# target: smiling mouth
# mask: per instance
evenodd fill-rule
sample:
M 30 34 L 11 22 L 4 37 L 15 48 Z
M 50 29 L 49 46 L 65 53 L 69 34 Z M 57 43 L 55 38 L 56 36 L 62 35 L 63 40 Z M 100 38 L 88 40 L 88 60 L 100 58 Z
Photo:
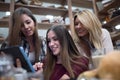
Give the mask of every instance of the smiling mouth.
M 32 30 L 27 30 L 26 32 L 28 35 L 31 31 Z
M 83 29 L 82 31 L 78 31 L 78 33 L 80 33 L 84 32 Z
M 58 47 L 55 47 L 51 48 L 52 51 L 55 52 L 57 48 Z

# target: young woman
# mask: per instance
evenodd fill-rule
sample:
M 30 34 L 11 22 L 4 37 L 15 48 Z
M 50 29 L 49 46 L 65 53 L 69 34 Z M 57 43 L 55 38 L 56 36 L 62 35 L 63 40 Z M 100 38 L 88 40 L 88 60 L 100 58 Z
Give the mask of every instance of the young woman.
M 96 14 L 94 14 L 88 10 L 83 10 L 83 11 L 76 13 L 74 17 L 74 24 L 73 31 L 72 31 L 74 35 L 74 40 L 80 52 L 83 51 L 81 52 L 86 54 L 84 55 L 87 55 L 89 58 L 91 55 L 91 50 L 99 49 L 103 49 L 104 48 L 106 52 L 107 53 L 113 50 L 113 46 L 111 38 L 109 33 L 108 30 L 107 30 L 103 28 L 102 27 L 102 26 L 99 20 L 95 15 Z
M 50 26 L 50 30 L 49 28 L 46 35 L 47 47 L 47 53 L 43 69 L 44 76 L 44 80 L 67 80 L 73 78 L 71 79 L 77 78 L 78 75 L 83 72 L 87 70 L 88 70 L 88 66 L 89 62 L 88 58 L 87 58 L 84 56 L 80 55 L 80 54 L 76 47 L 72 38 L 67 29 L 63 28 L 66 26 L 60 25 L 55 25 L 51 27 Z M 42 68 L 41 64 L 36 63 L 34 66 L 35 69 L 38 70 Z
M 36 62 L 38 62 L 40 59 L 40 55 L 44 55 L 44 51 L 42 41 L 39 37 L 38 34 L 37 27 L 37 23 L 35 18 L 30 10 L 26 8 L 22 7 L 21 7 L 19 8 L 18 8 L 14 11 L 12 15 L 11 22 L 12 22 L 10 27 L 9 29 L 9 33 L 8 38 L 4 42 L 1 47 L 1 48 L 5 48 L 13 46 L 23 46 L 24 49 L 28 56 L 28 57 L 33 64 Z M 42 59 L 42 56 L 41 57 Z

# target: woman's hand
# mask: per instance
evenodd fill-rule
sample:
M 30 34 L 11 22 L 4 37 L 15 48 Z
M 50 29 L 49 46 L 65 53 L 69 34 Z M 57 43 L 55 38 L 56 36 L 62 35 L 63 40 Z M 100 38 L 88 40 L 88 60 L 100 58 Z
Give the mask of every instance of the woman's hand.
M 65 74 L 59 79 L 62 80 L 70 80 L 70 77 L 66 74 Z
M 43 71 L 43 63 L 39 62 L 37 64 L 36 62 L 33 66 L 33 68 L 37 71 Z

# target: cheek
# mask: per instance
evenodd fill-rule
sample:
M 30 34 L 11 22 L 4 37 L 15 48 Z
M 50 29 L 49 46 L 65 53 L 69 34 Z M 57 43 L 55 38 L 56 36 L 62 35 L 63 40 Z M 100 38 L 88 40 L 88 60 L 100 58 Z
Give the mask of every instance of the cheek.
M 79 32 L 77 32 L 78 36 L 81 37 L 88 35 L 88 33 L 85 29 L 85 31 Z
M 88 33 L 87 29 L 86 31 L 85 29 L 84 34 L 87 35 Z
M 50 44 L 49 42 L 47 46 L 50 48 Z
M 58 48 L 59 52 L 61 51 L 61 47 L 60 43 Z
M 60 54 L 61 49 L 59 46 L 58 54 L 59 52 Z
M 36 26 L 33 25 L 31 26 L 32 30 L 35 30 Z

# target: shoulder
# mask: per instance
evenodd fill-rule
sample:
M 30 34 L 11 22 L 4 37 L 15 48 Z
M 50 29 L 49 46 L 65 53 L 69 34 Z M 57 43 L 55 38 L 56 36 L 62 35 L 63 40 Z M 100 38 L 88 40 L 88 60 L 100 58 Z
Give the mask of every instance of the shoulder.
M 110 37 L 110 34 L 108 30 L 104 28 L 102 28 L 102 36 L 103 38 Z
M 86 57 L 83 56 L 77 59 L 75 59 L 75 62 L 77 63 L 74 63 L 72 64 L 72 68 L 76 77 L 81 73 L 88 70 L 89 69 L 88 64 L 89 66 L 89 59 Z M 78 62 L 76 62 L 76 61 L 77 61 Z
M 82 63 L 87 65 L 89 62 L 89 61 L 88 57 L 84 56 L 82 56 L 76 60 Z
M 86 57 L 84 56 L 82 56 L 76 59 L 73 60 L 77 63 L 73 63 L 74 65 L 76 65 L 76 66 L 81 66 L 81 67 L 84 66 L 84 67 L 87 67 L 89 63 L 89 58 Z M 78 63 L 78 64 L 77 64 Z
M 109 34 L 109 31 L 107 29 L 103 28 L 102 29 L 102 33 L 104 34 L 108 33 L 106 34 Z

